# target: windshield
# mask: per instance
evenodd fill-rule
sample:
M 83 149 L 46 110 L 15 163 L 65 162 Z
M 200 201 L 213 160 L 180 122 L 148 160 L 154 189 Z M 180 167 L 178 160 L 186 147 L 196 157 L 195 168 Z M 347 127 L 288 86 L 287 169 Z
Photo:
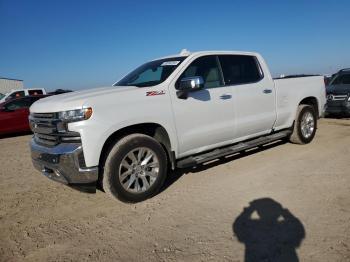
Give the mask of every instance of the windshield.
M 167 79 L 170 75 L 180 64 L 187 57 L 171 57 L 173 58 L 168 58 L 152 61 L 144 64 L 139 67 L 117 82 L 114 86 L 128 86 L 147 87 L 157 85 L 161 83 Z
M 331 82 L 330 84 L 333 85 L 339 85 L 350 84 L 350 74 L 342 74 L 335 76 Z
M 0 94 L 0 101 L 4 96 L 5 98 L 5 95 L 1 93 Z

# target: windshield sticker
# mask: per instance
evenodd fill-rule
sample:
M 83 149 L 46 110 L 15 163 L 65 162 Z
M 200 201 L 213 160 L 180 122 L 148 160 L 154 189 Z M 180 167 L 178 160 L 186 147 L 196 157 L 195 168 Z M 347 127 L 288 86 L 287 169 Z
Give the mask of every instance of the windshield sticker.
M 150 91 L 146 92 L 146 96 L 150 96 L 163 95 L 165 94 L 165 90 L 162 90 L 158 91 Z
M 167 61 L 165 62 L 164 62 L 160 65 L 163 66 L 174 66 L 178 65 L 180 61 Z

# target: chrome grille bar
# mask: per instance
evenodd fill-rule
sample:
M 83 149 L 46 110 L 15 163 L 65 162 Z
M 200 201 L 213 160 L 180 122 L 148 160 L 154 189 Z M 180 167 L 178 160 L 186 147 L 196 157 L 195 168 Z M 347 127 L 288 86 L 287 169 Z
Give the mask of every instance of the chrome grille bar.
M 348 96 L 346 95 L 333 95 L 333 100 L 337 101 L 341 101 L 346 100 Z
M 343 101 L 347 99 L 348 99 L 348 95 L 335 95 L 331 94 L 327 96 L 328 100 L 331 101 Z
M 30 113 L 29 120 L 30 126 L 34 134 L 34 140 L 39 144 L 51 147 L 59 144 L 60 143 L 74 143 L 81 142 L 79 133 L 67 131 L 65 129 L 65 123 L 61 121 L 61 120 L 57 118 L 57 113 Z

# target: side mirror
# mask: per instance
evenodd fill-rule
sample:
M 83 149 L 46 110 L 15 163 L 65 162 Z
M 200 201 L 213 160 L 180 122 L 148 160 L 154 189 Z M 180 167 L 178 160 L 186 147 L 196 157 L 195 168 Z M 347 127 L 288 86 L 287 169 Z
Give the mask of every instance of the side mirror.
M 202 77 L 200 76 L 195 76 L 193 77 L 188 77 L 181 79 L 178 87 L 177 96 L 182 99 L 186 99 L 187 97 L 188 92 L 196 91 L 202 89 L 204 86 L 204 81 Z

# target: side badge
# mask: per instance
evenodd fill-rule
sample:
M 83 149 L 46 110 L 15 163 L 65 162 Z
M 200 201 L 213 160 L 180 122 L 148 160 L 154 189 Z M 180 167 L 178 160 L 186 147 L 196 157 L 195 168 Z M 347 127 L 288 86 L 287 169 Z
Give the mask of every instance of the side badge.
M 165 94 L 165 90 L 160 90 L 162 91 L 150 91 L 146 92 L 146 96 L 150 96 L 163 95 Z

